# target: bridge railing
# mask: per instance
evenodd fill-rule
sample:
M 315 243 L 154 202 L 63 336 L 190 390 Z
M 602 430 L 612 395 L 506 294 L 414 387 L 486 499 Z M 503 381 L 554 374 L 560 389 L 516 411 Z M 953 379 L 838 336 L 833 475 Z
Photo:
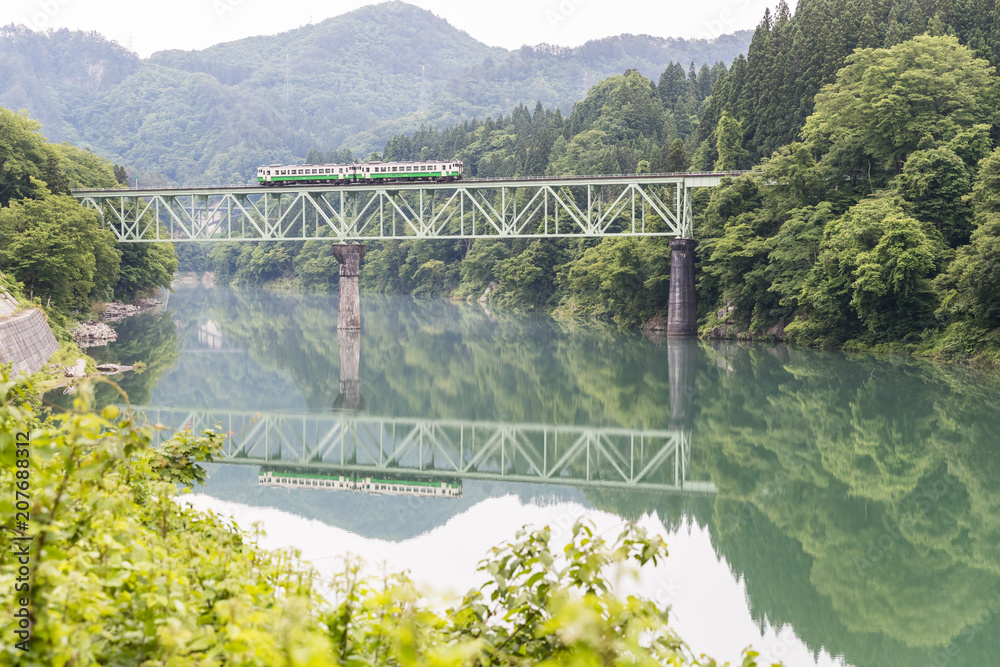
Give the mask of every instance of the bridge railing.
M 164 436 L 184 427 L 196 432 L 212 427 L 226 433 L 222 463 L 294 467 L 299 470 L 338 471 L 356 474 L 403 472 L 445 479 L 483 479 L 608 488 L 639 488 L 676 492 L 715 492 L 710 482 L 692 478 L 690 467 L 690 431 L 533 424 L 315 413 L 272 413 L 174 408 L 144 407 L 133 409 L 150 423 L 164 425 Z
M 589 236 L 664 236 L 689 238 L 692 234 L 691 190 L 719 185 L 724 178 L 739 172 L 720 173 L 550 177 L 456 181 L 452 183 L 413 182 L 367 184 L 347 186 L 309 185 L 270 187 L 175 188 L 142 190 L 75 191 L 82 203 L 96 211 L 122 242 L 243 240 L 334 240 L 338 242 L 422 238 L 527 238 Z

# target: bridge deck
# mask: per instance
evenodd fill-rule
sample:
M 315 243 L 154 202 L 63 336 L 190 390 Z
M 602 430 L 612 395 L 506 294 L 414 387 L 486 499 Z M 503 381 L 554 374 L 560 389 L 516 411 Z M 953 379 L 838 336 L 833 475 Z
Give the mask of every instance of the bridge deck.
M 743 172 L 718 172 L 714 173 L 552 177 L 458 181 L 451 183 L 417 182 L 358 184 L 346 186 L 306 185 L 271 187 L 249 186 L 95 190 L 74 190 L 74 194 L 84 205 L 94 209 L 122 242 L 243 240 L 329 240 L 337 242 L 421 238 L 525 238 L 591 236 L 657 236 L 688 237 L 692 235 L 691 189 L 719 186 L 723 178 Z

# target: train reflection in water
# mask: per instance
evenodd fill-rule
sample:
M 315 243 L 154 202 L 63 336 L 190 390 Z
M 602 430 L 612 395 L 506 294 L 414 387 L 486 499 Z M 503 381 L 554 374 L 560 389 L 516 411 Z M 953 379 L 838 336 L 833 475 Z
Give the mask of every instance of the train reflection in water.
M 258 474 L 258 486 L 317 489 L 336 491 L 350 491 L 381 495 L 399 495 L 425 497 L 458 498 L 462 496 L 462 481 L 447 482 L 430 479 L 399 478 L 390 479 L 385 475 L 375 477 L 346 474 L 324 473 L 309 469 L 298 470 L 294 468 L 261 468 Z

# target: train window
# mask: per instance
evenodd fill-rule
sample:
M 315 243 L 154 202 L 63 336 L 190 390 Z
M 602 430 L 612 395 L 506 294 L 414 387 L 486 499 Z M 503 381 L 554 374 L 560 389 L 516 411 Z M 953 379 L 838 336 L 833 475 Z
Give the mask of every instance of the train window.
M 397 171 L 397 167 L 393 167 L 392 170 L 394 172 L 396 172 Z

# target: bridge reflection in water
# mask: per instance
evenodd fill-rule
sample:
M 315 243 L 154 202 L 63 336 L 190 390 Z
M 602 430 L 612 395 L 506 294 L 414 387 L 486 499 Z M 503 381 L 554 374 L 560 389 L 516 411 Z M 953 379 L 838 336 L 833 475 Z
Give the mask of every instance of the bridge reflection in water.
M 556 484 L 580 487 L 629 488 L 680 493 L 715 493 L 713 483 L 690 478 L 690 430 L 654 430 L 389 417 L 353 414 L 277 413 L 150 407 L 133 408 L 151 423 L 166 426 L 165 435 L 186 426 L 194 432 L 214 427 L 231 433 L 225 441 L 221 463 L 262 466 L 264 470 L 295 470 L 301 473 L 354 478 L 397 476 L 424 477 L 447 481 L 467 479 Z

